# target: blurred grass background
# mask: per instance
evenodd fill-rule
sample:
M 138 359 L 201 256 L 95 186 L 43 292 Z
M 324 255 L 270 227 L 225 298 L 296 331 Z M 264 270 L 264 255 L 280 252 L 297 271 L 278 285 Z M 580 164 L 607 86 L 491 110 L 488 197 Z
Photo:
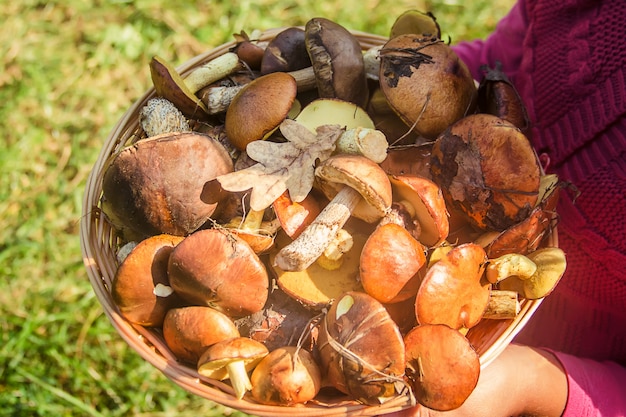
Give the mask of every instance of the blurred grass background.
M 498 2 L 454 0 L 345 0 L 341 2 L 317 0 L 226 0 L 169 2 L 165 0 L 85 0 L 45 1 L 0 1 L 0 129 L 1 136 L 0 167 L 0 416 L 240 416 L 244 415 L 184 392 L 144 361 L 123 342 L 108 321 L 92 291 L 83 266 L 78 235 L 83 187 L 104 139 L 128 107 L 151 86 L 148 63 L 155 53 L 178 65 L 196 55 L 232 39 L 232 33 L 303 24 L 309 19 L 321 15 L 352 29 L 386 35 L 397 15 L 411 8 L 435 13 L 444 33 L 456 41 L 486 36 L 512 5 L 512 0 Z

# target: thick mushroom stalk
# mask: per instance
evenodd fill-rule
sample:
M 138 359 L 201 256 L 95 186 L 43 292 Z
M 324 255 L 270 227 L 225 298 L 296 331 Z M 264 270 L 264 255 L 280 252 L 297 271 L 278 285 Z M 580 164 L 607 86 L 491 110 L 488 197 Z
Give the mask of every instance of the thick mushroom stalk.
M 353 214 L 365 221 L 373 222 L 383 217 L 391 205 L 391 186 L 387 175 L 378 165 L 367 158 L 359 155 L 338 154 L 331 157 L 321 163 L 315 170 L 315 174 L 325 194 L 331 199 L 329 203 L 309 226 L 292 242 L 280 250 L 275 259 L 274 264 L 285 271 L 299 271 L 307 268 L 323 253 L 325 249 Z

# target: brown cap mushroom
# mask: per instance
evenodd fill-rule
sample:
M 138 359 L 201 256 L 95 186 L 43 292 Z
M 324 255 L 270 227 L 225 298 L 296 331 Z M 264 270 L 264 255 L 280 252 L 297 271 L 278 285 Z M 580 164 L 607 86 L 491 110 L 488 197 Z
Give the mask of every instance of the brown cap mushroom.
M 377 164 L 365 157 L 359 155 L 337 154 L 323 161 L 315 170 L 315 174 L 322 190 L 331 201 L 320 214 L 292 243 L 281 249 L 275 260 L 275 264 L 282 269 L 288 271 L 294 271 L 306 269 L 310 265 L 319 257 L 329 243 L 352 215 L 368 222 L 373 222 L 383 217 L 390 207 L 392 198 L 390 182 L 386 174 Z
M 198 306 L 187 306 L 168 310 L 163 323 L 163 336 L 167 345 L 178 359 L 195 365 L 208 347 L 220 341 L 240 336 L 239 332 L 234 323 L 228 316 L 210 307 Z
M 426 248 L 420 243 L 403 227 L 394 223 L 387 223 L 376 228 L 368 238 L 361 252 L 359 268 L 359 277 L 366 293 L 383 303 L 391 303 L 403 301 L 414 296 L 417 292 L 421 282 L 422 270 L 426 263 Z
M 198 372 L 202 375 L 206 377 L 219 380 L 230 379 L 236 398 L 240 399 L 244 397 L 245 392 L 252 389 L 252 386 L 248 374 L 269 352 L 266 346 L 259 342 L 246 337 L 236 337 L 238 338 L 229 339 L 218 342 L 209 347 L 202 355 L 198 361 Z
M 299 70 L 309 67 L 311 62 L 306 49 L 305 40 L 305 32 L 302 28 L 296 27 L 290 27 L 283 30 L 270 40 L 264 51 L 264 55 L 261 64 L 261 74 L 266 74 L 274 72 L 287 72 Z
M 244 150 L 249 143 L 255 140 L 263 140 L 273 133 L 287 116 L 294 102 L 297 92 L 296 80 L 292 76 L 281 72 L 264 75 L 247 84 L 236 94 L 226 112 L 225 125 L 225 131 L 228 138 L 237 149 Z
M 442 189 L 449 205 L 457 208 L 477 227 L 483 230 L 503 230 L 525 219 L 538 202 L 541 178 L 541 172 L 538 159 L 528 138 L 512 124 L 495 116 L 487 114 L 474 114 L 465 117 L 449 126 L 436 140 L 433 146 L 431 169 L 433 179 Z
M 268 296 L 269 279 L 264 264 L 245 241 L 226 230 L 216 229 L 206 229 L 195 232 L 184 239 L 170 255 L 168 270 L 171 286 L 181 297 L 191 303 L 213 307 L 233 317 L 239 317 L 251 314 L 262 309 Z
M 291 406 L 312 400 L 318 393 L 321 387 L 321 372 L 313 356 L 309 351 L 293 346 L 285 346 L 274 350 L 264 357 L 254 370 L 251 376 L 252 388 L 251 393 L 255 400 L 263 404 L 274 405 Z
M 168 310 L 176 305 L 179 300 L 171 288 L 167 275 L 167 264 L 172 250 L 183 238 L 178 236 L 166 235 L 158 235 L 146 239 L 135 246 L 125 258 L 115 273 L 111 288 L 111 294 L 115 303 L 124 317 L 131 322 L 145 326 L 160 326 Z
M 479 356 L 470 343 L 460 332 L 440 323 L 439 325 L 420 325 L 411 330 L 404 338 L 404 342 L 406 350 L 406 375 L 412 382 L 414 394 L 418 402 L 426 407 L 440 411 L 446 411 L 455 409 L 461 406 L 473 391 L 477 384 L 480 372 L 480 363 Z
M 394 396 L 401 390 L 405 364 L 405 347 L 398 327 L 382 304 L 364 292 L 348 292 L 335 301 L 323 319 L 319 333 L 318 346 L 323 370 L 326 376 L 327 382 L 342 392 L 365 404 L 381 404 L 387 398 Z
M 361 47 L 355 36 L 342 26 L 325 18 L 313 18 L 305 24 L 305 42 L 317 80 L 319 97 L 336 98 L 354 103 L 360 106 L 365 106 L 368 96 L 368 87 Z
M 192 118 L 204 118 L 207 111 L 206 107 L 196 94 L 201 88 L 218 80 L 241 68 L 238 56 L 232 52 L 228 52 L 197 68 L 190 75 L 183 79 L 177 70 L 166 61 L 157 56 L 153 57 L 150 63 L 151 76 L 155 90 L 158 96 L 168 99 L 186 116 Z
M 120 230 L 127 240 L 142 240 L 146 237 L 159 234 L 187 235 L 202 226 L 214 213 L 219 202 L 227 195 L 214 180 L 217 176 L 231 172 L 233 168 L 231 158 L 223 146 L 210 136 L 192 132 L 164 134 L 141 140 L 117 153 L 111 160 L 105 170 L 102 185 L 102 209 L 116 229 Z
M 395 199 L 409 208 L 409 211 L 413 213 L 413 218 L 419 222 L 421 231 L 419 237 L 420 242 L 429 247 L 433 247 L 439 245 L 448 237 L 449 229 L 448 213 L 443 193 L 439 186 L 432 181 L 428 179 L 417 176 L 405 175 L 398 175 L 390 178 Z
M 470 71 L 449 46 L 436 36 L 419 34 L 403 34 L 390 39 L 380 51 L 380 85 L 391 106 L 407 125 L 426 138 L 434 139 L 451 124 L 470 113 L 475 103 L 477 91 Z
M 466 243 L 453 248 L 443 257 L 432 265 L 428 270 L 422 282 L 416 298 L 415 308 L 418 324 L 445 324 L 454 329 L 470 328 L 476 325 L 480 321 L 489 301 L 490 284 L 483 284 L 482 277 L 487 259 L 484 250 L 480 246 L 473 243 Z

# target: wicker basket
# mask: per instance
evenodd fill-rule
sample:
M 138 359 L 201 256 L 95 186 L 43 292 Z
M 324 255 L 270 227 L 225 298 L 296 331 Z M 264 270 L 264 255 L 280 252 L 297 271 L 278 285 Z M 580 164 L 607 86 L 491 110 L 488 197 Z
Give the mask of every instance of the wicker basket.
M 80 235 L 83 258 L 91 284 L 110 321 L 126 342 L 146 360 L 177 384 L 189 392 L 229 407 L 251 414 L 262 416 L 292 416 L 296 410 L 292 407 L 281 407 L 258 404 L 247 399 L 237 400 L 229 384 L 203 377 L 194 369 L 178 362 L 165 344 L 159 332 L 129 323 L 121 316 L 110 295 L 111 283 L 117 268 L 116 251 L 120 243 L 117 239 L 114 231 L 99 208 L 102 191 L 102 178 L 108 159 L 123 147 L 141 138 L 142 133 L 138 119 L 139 111 L 149 99 L 155 96 L 155 89 L 150 89 L 134 103 L 119 121 L 106 140 L 87 181 L 84 196 Z M 484 320 L 469 332 L 468 337 L 480 355 L 481 367 L 485 367 L 498 356 L 525 325 L 539 305 L 542 300 L 522 300 L 520 314 L 514 320 Z M 332 398 L 311 402 L 297 407 L 297 416 L 370 416 L 386 414 L 410 407 L 408 396 L 402 396 L 393 399 L 380 406 L 367 406 L 345 398 Z M 184 75 L 203 63 L 229 51 L 236 44 L 231 41 L 194 58 L 177 69 Z M 387 38 L 360 32 L 353 32 L 365 50 L 384 43 Z M 260 40 L 269 40 L 283 29 L 273 29 L 262 33 Z M 551 233 L 549 245 L 557 246 L 556 233 Z

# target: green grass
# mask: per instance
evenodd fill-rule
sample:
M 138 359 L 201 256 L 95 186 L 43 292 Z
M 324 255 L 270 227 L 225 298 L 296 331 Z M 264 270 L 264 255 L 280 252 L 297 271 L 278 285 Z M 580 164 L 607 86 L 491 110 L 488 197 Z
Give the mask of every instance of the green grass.
M 78 0 L 52 1 L 0 1 L 0 124 L 0 281 L 0 416 L 202 416 L 243 415 L 192 395 L 177 387 L 126 345 L 107 320 L 91 288 L 82 263 L 78 234 L 84 184 L 104 139 L 128 106 L 150 87 L 148 61 L 155 53 L 178 65 L 209 48 L 231 40 L 234 32 L 304 24 L 310 17 L 321 16 L 335 20 L 350 29 L 386 34 L 396 16 L 410 8 L 434 11 L 444 31 L 453 41 L 486 36 L 513 1 L 502 2 L 447 0 L 439 2 L 396 0 L 346 0 L 342 1 L 304 0 L 181 1 L 149 0 L 88 1 Z

